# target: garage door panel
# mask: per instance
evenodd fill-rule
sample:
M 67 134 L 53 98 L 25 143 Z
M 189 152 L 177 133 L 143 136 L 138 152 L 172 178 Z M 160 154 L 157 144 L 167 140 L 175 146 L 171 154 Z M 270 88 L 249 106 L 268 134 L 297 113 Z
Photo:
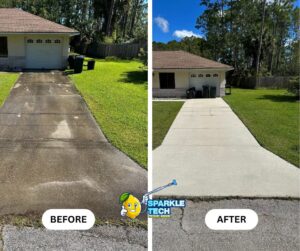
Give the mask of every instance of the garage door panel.
M 26 44 L 26 68 L 31 69 L 60 69 L 62 65 L 62 44 L 60 39 L 27 39 Z
M 205 85 L 206 85 L 218 87 L 220 82 L 220 79 L 219 74 L 216 76 L 213 75 L 217 73 L 200 73 L 202 74 L 196 73 L 191 73 L 190 76 L 190 87 L 195 87 L 197 91 L 198 90 L 202 90 L 204 84 Z M 209 75 L 209 76 L 206 75 L 210 74 Z

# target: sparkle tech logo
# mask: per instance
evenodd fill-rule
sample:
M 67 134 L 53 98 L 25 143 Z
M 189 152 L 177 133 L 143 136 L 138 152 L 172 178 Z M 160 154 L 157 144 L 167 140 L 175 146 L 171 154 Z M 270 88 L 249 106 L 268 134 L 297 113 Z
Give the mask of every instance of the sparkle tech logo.
M 186 206 L 186 200 L 165 199 L 161 200 L 157 199 L 149 199 L 150 195 L 160 191 L 169 187 L 177 185 L 176 179 L 172 181 L 172 182 L 166 185 L 157 188 L 145 194 L 141 203 L 138 198 L 134 197 L 131 193 L 124 193 L 119 197 L 119 201 L 121 205 L 121 216 L 126 216 L 131 219 L 135 219 L 141 213 L 147 212 L 149 217 L 170 217 L 171 213 L 171 209 L 177 207 L 181 208 Z M 145 208 L 142 212 L 142 204 Z
M 163 200 L 149 200 L 148 203 L 148 217 L 155 218 L 161 217 L 160 218 L 166 217 L 170 217 L 171 215 L 171 209 L 174 208 L 182 208 L 186 207 L 186 201 L 184 200 L 178 200 L 167 199 Z

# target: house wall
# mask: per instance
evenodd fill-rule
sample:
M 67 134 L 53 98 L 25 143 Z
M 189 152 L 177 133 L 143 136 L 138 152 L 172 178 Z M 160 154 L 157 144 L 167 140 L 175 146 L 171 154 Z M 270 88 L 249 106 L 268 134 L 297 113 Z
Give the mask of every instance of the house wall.
M 203 70 L 197 70 L 190 69 L 192 70 L 158 70 L 160 71 L 155 70 L 153 73 L 153 97 L 186 97 L 186 90 L 192 86 L 190 75 L 193 74 L 203 74 L 205 77 L 205 74 L 211 74 L 217 73 L 218 75 L 217 80 L 213 79 L 209 79 L 211 81 L 217 81 L 217 96 L 225 96 L 225 83 L 226 85 L 225 70 L 209 70 L 211 69 Z M 175 72 L 175 89 L 160 89 L 159 72 Z M 208 79 L 207 82 L 209 84 Z
M 188 89 L 189 83 L 189 74 L 187 71 L 175 70 L 163 70 L 159 71 L 154 71 L 153 74 L 153 97 L 184 97 L 186 94 L 186 90 Z M 175 73 L 175 89 L 160 89 L 159 73 L 161 72 L 166 72 Z
M 26 68 L 26 45 L 25 41 L 29 38 L 46 40 L 47 39 L 61 39 L 62 50 L 61 54 L 62 64 L 63 69 L 67 66 L 67 62 L 69 50 L 69 35 L 62 35 L 40 34 L 10 34 L 8 35 L 0 35 L 7 37 L 8 45 L 8 57 L 6 58 L 0 57 L 0 68 L 12 68 L 10 69 L 17 68 Z M 49 50 L 49 55 L 51 52 Z M 47 57 L 47 55 L 44 56 Z

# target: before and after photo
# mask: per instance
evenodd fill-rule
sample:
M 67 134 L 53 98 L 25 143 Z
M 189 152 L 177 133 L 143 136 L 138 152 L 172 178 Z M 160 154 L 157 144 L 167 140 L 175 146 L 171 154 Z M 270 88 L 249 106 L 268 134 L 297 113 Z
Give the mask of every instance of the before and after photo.
M 0 0 L 0 250 L 204 250 L 295 251 L 300 249 L 300 168 L 299 37 L 299 2 L 292 0 L 175 0 L 62 0 L 58 1 L 26 0 Z

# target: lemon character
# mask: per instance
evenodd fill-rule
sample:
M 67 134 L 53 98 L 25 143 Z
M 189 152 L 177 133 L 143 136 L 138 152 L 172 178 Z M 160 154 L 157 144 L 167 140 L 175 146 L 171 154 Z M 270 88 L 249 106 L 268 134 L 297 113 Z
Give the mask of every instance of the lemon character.
M 141 204 L 139 200 L 135 197 L 129 193 L 124 193 L 120 196 L 119 200 L 122 205 L 121 215 L 123 216 L 127 215 L 126 216 L 132 219 L 134 219 L 140 214 L 141 210 Z

